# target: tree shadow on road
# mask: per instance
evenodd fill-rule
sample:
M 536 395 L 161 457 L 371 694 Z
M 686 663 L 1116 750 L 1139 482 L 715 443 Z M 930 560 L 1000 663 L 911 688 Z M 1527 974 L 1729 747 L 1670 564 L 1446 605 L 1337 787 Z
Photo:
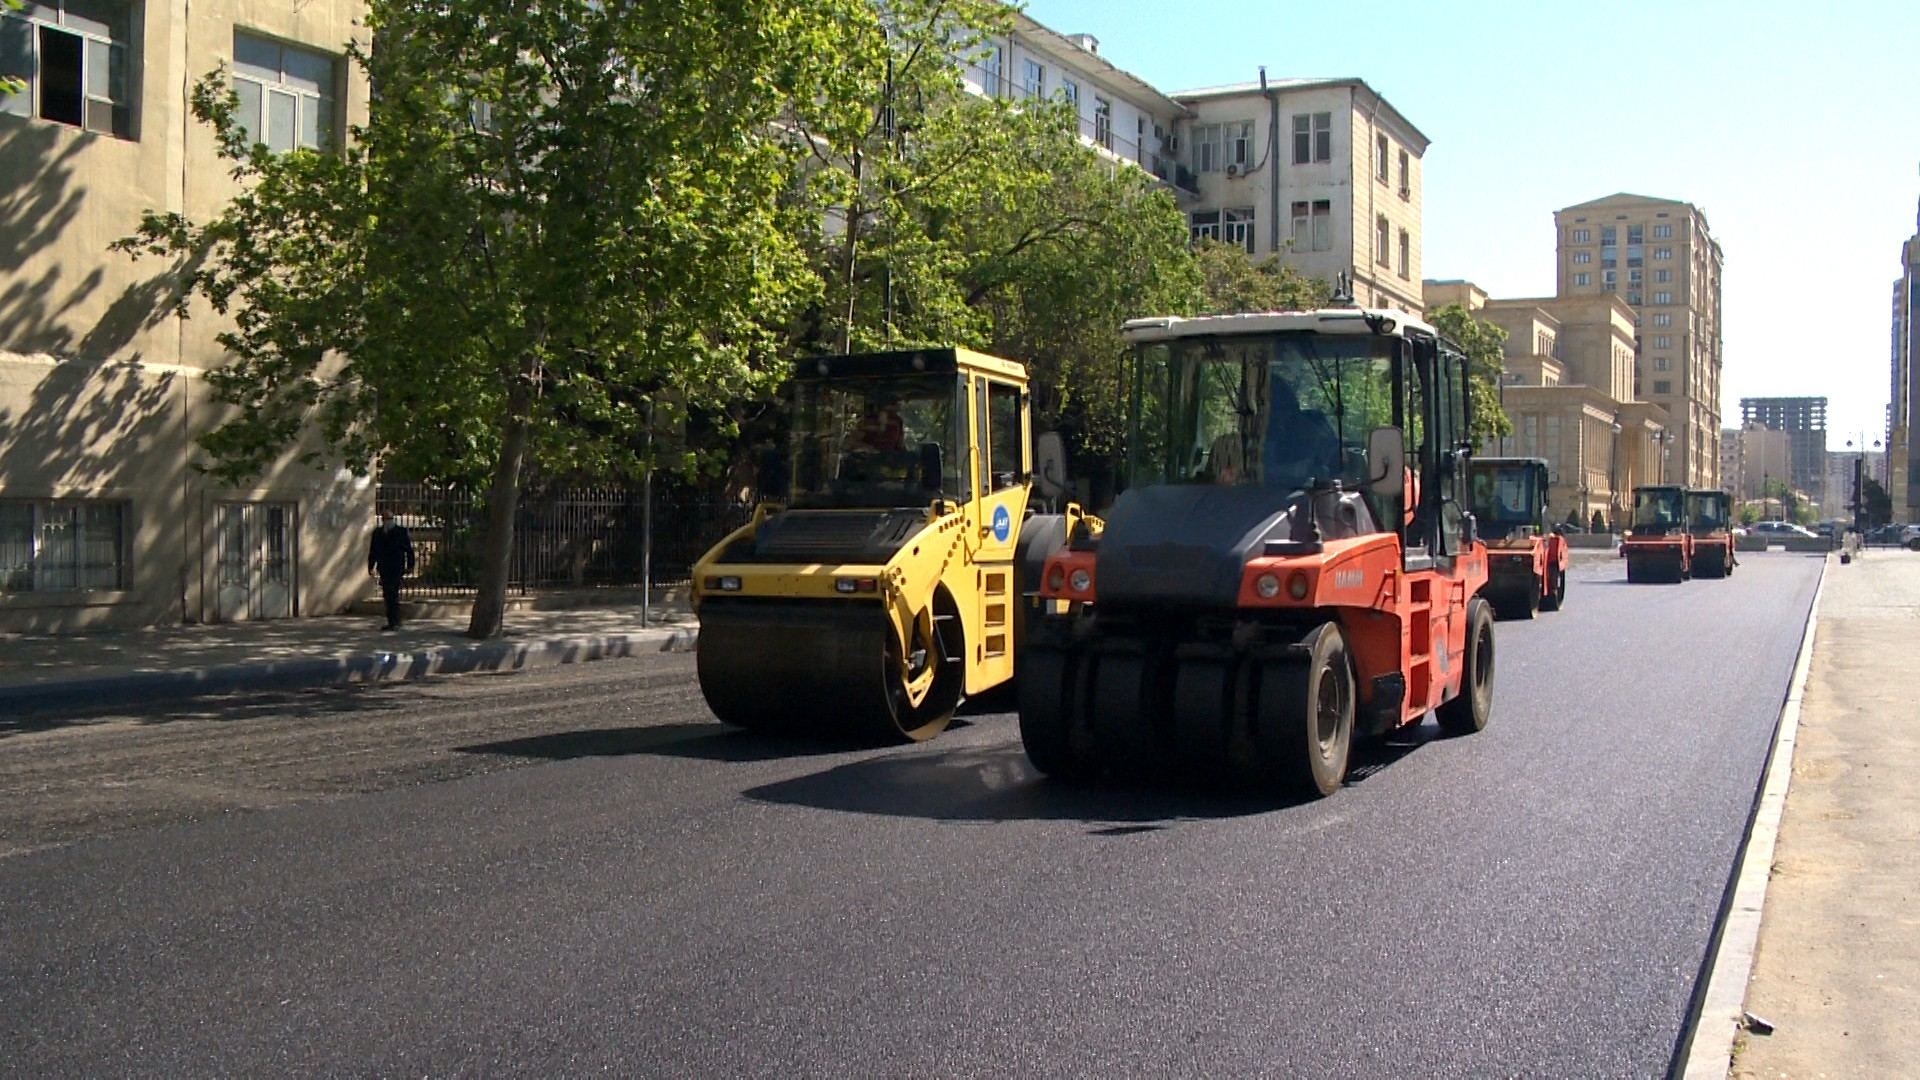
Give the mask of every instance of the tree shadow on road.
M 11 736 L 106 723 L 129 722 L 143 726 L 185 721 L 229 722 L 284 719 L 311 719 L 317 716 L 390 711 L 412 707 L 414 702 L 399 692 L 416 684 L 404 683 L 380 683 L 301 689 L 250 691 L 163 701 L 151 704 L 97 705 L 45 710 L 32 709 L 15 716 L 0 717 L 0 741 Z
M 524 757 L 556 761 L 593 757 L 616 757 L 640 754 L 733 763 L 745 763 L 873 750 L 872 743 L 772 737 L 754 734 L 711 721 L 568 731 L 453 748 L 456 752 Z

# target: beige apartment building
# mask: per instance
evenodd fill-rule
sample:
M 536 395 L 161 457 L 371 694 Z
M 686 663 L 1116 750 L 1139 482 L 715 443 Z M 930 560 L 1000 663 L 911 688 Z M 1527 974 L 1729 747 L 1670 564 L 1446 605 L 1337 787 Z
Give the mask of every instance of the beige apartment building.
M 1900 275 L 1893 284 L 1889 406 L 1885 433 L 1887 489 L 1891 497 L 1894 521 L 1905 523 L 1920 522 L 1920 423 L 1916 423 L 1916 414 L 1920 414 L 1920 381 L 1914 378 L 1915 358 L 1920 352 L 1920 223 L 1914 235 L 1900 245 Z
M 171 211 L 204 222 L 234 191 L 210 131 L 185 113 L 185 88 L 225 64 L 247 125 L 259 140 L 276 149 L 337 146 L 348 120 L 363 117 L 368 94 L 342 57 L 362 7 L 347 0 L 312 0 L 303 4 L 216 0 L 190 6 L 182 0 L 37 0 L 0 18 L 0 70 L 26 78 L 28 90 L 0 102 L 0 447 L 0 632 L 70 631 L 96 626 L 281 617 L 339 611 L 362 593 L 372 490 L 334 472 L 283 463 L 246 488 L 221 488 L 193 469 L 195 438 L 221 418 L 203 375 L 225 359 L 215 337 L 224 323 L 197 301 L 186 320 L 171 313 L 177 285 L 166 264 L 110 252 L 107 245 L 134 232 L 143 210 Z
M 1428 311 L 1456 303 L 1507 332 L 1499 399 L 1514 428 L 1511 435 L 1481 448 L 1488 455 L 1543 458 L 1548 464 L 1550 516 L 1558 523 L 1573 514 L 1583 526 L 1598 512 L 1610 524 L 1627 518 L 1634 486 L 1662 482 L 1668 439 L 1667 413 L 1656 405 L 1637 400 L 1632 392 L 1633 339 L 1632 312 L 1617 296 L 1494 299 L 1469 281 L 1430 281 L 1424 284 Z
M 1557 295 L 1564 299 L 1616 295 L 1633 308 L 1638 339 L 1635 397 L 1661 406 L 1671 418 L 1670 481 L 1696 487 L 1720 487 L 1722 332 L 1721 288 L 1723 257 L 1719 245 L 1713 240 L 1704 213 L 1689 203 L 1622 193 L 1568 207 L 1555 213 L 1557 240 Z
M 1430 140 L 1362 79 L 1265 79 L 1260 82 L 1171 93 L 1187 111 L 1174 148 L 1191 172 L 1194 194 L 1182 200 L 1193 236 L 1241 246 L 1256 259 L 1274 255 L 1304 275 L 1325 280 L 1348 273 L 1360 304 L 1418 312 L 1423 310 L 1421 231 L 1422 160 Z

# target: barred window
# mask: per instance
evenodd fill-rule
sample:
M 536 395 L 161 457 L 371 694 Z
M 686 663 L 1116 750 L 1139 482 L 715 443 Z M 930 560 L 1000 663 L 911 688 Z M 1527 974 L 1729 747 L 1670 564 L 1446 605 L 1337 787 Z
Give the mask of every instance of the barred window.
M 103 591 L 125 589 L 125 502 L 90 500 L 32 500 L 0 499 L 0 594 Z

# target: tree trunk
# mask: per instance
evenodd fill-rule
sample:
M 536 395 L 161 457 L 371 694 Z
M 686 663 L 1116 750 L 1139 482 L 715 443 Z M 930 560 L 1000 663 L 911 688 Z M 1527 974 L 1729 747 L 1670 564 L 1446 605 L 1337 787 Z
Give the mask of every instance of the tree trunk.
M 487 529 L 484 537 L 478 589 L 467 633 L 470 638 L 487 639 L 499 636 L 503 631 L 505 597 L 510 575 L 515 516 L 520 492 L 520 477 L 529 439 L 529 426 L 524 391 L 516 391 L 511 401 L 500 454 L 487 497 Z

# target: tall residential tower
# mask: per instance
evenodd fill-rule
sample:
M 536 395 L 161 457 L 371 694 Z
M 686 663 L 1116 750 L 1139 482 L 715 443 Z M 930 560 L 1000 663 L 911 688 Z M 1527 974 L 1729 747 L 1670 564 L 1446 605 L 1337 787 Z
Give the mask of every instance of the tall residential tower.
M 1665 447 L 1668 481 L 1698 487 L 1720 487 L 1722 335 L 1721 277 L 1723 257 L 1701 210 L 1689 203 L 1622 193 L 1564 208 L 1555 214 L 1557 241 L 1557 294 L 1564 298 L 1612 294 L 1622 297 L 1634 311 L 1638 346 L 1635 397 L 1661 406 L 1670 419 L 1671 443 Z

